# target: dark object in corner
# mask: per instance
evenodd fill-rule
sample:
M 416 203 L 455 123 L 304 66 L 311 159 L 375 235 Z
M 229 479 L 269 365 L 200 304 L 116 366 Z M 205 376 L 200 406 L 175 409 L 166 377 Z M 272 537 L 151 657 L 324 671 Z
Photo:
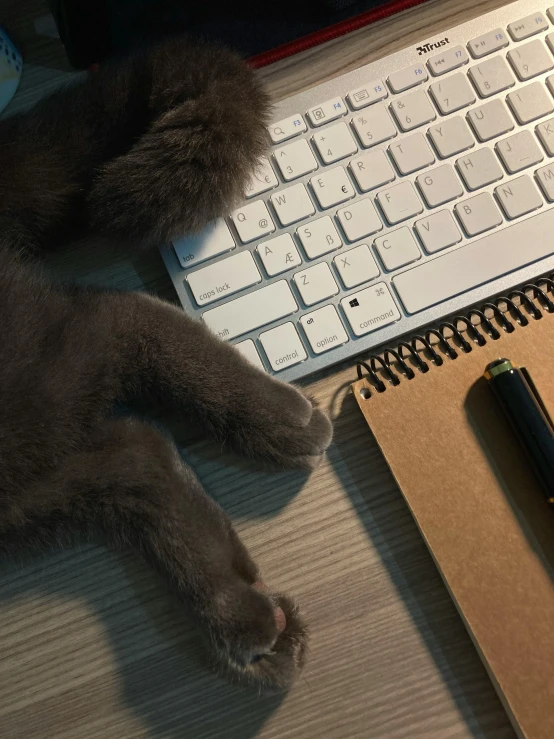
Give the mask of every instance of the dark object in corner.
M 270 1 L 238 0 L 226 6 L 181 0 L 48 0 L 70 62 L 77 68 L 86 68 L 111 56 L 123 54 L 137 45 L 170 35 L 185 33 L 193 39 L 221 42 L 234 49 L 244 57 L 254 56 L 322 30 L 379 6 L 387 4 L 388 0 L 305 0 L 299 4 L 296 0 L 280 0 L 278 8 Z M 413 5 L 416 0 L 406 0 L 406 6 Z M 396 1 L 395 10 L 400 10 Z

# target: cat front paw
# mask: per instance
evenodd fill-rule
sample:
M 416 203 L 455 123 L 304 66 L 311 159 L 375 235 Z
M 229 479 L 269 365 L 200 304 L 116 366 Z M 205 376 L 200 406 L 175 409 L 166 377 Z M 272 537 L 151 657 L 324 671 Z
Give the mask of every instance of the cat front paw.
M 272 379 L 265 375 L 260 378 L 260 384 L 254 388 L 248 402 L 248 413 L 237 414 L 237 423 L 233 424 L 232 432 L 228 438 L 237 451 L 273 466 L 285 469 L 314 469 L 321 461 L 332 440 L 333 432 L 332 424 L 327 414 L 318 406 L 317 401 L 308 397 L 296 387 Z
M 305 665 L 307 653 L 308 635 L 307 627 L 300 614 L 297 606 L 291 598 L 282 594 L 272 594 L 265 592 L 266 596 L 273 605 L 278 631 L 277 637 L 254 654 L 248 650 L 237 658 L 236 651 L 234 658 L 229 657 L 229 653 L 219 655 L 217 667 L 222 670 L 232 682 L 251 686 L 262 692 L 279 692 L 288 690 Z
M 268 96 L 254 73 L 236 54 L 222 47 L 192 43 L 179 39 L 171 39 L 151 49 L 136 62 L 144 67 L 143 74 L 134 84 L 149 85 L 148 105 L 150 120 L 125 153 L 105 163 L 96 173 L 88 198 L 88 210 L 93 227 L 136 246 L 150 246 L 164 244 L 190 231 L 196 232 L 212 220 L 227 213 L 243 199 L 246 186 L 261 156 L 269 146 L 266 125 L 269 107 Z

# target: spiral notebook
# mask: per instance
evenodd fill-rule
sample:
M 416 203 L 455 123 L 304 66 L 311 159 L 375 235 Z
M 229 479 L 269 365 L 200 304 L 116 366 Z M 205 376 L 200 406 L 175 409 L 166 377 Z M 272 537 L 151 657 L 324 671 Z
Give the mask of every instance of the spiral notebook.
M 533 473 L 482 375 L 487 363 L 502 356 L 529 370 L 548 410 L 554 414 L 554 304 L 549 297 L 554 284 L 549 279 L 489 306 L 488 313 L 476 310 L 357 365 L 360 379 L 352 385 L 355 397 L 401 489 L 420 530 L 512 720 L 519 735 L 531 739 L 552 739 L 554 734 L 554 508 L 547 503 Z

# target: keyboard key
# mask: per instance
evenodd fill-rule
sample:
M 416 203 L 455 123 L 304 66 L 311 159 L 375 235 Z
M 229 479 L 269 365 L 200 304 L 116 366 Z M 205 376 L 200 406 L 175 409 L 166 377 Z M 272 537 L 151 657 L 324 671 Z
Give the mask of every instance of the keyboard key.
M 502 57 L 498 56 L 484 61 L 470 69 L 468 73 L 480 96 L 484 98 L 488 97 L 511 87 L 515 84 L 515 80 L 508 66 Z
M 554 35 L 553 33 L 546 35 L 546 41 L 549 48 L 552 53 L 554 53 Z
M 387 98 L 388 92 L 386 87 L 381 80 L 376 80 L 349 92 L 347 96 L 349 104 L 354 111 L 364 107 Z
M 318 165 L 314 155 L 306 139 L 298 141 L 275 150 L 274 155 L 275 159 L 284 180 L 289 181 L 304 175 L 317 169 Z
M 554 64 L 554 60 L 540 39 L 535 40 L 519 46 L 508 53 L 508 58 L 512 66 L 516 72 L 520 80 L 524 81 L 543 73 L 553 68 Z
M 399 93 L 427 81 L 428 75 L 426 70 L 423 64 L 416 64 L 389 75 L 388 82 L 389 86 L 394 93 Z
M 294 281 L 305 304 L 309 306 L 335 295 L 340 291 L 327 263 L 322 261 L 321 263 L 295 274 Z
M 528 130 L 523 130 L 499 142 L 496 146 L 497 151 L 501 158 L 508 172 L 513 174 L 542 161 L 544 157 L 533 135 Z
M 480 58 L 491 53 L 507 46 L 509 42 L 509 39 L 502 29 L 498 28 L 473 39 L 468 43 L 468 47 L 471 53 L 474 58 Z
M 407 312 L 413 314 L 484 284 L 554 253 L 554 241 L 544 238 L 544 234 L 554 233 L 554 209 L 550 209 L 491 234 L 476 241 L 427 261 L 395 277 L 393 283 Z M 526 248 L 520 248 L 523 243 Z
M 329 164 L 337 161 L 358 151 L 357 146 L 346 124 L 342 122 L 327 128 L 323 131 L 315 135 L 313 140 L 324 163 Z
M 520 41 L 547 29 L 548 27 L 548 22 L 542 13 L 536 12 L 508 25 L 508 30 L 514 41 Z
M 309 342 L 312 349 L 315 354 L 320 354 L 348 342 L 348 336 L 334 306 L 329 305 L 310 313 L 303 315 L 300 320 Z
M 261 193 L 272 189 L 278 185 L 278 181 L 274 171 L 268 159 L 266 158 L 262 158 L 258 167 L 254 172 L 254 173 L 246 187 L 245 192 L 246 197 L 249 198 L 253 197 Z
M 429 171 L 419 176 L 416 181 L 429 207 L 435 207 L 460 197 L 463 193 L 463 189 L 454 169 L 448 163 Z
M 270 125 L 268 128 L 271 139 L 273 143 L 278 143 L 291 138 L 304 132 L 307 130 L 307 126 L 304 120 L 300 114 L 294 114 L 294 115 Z
M 410 229 L 405 226 L 395 231 L 390 232 L 386 235 L 375 239 L 375 246 L 382 261 L 386 269 L 390 271 L 397 269 L 419 259 L 421 254 Z
M 220 218 L 207 225 L 200 234 L 185 237 L 174 242 L 173 247 L 178 260 L 184 270 L 235 248 L 235 242 L 224 220 Z
M 307 115 L 313 127 L 319 126 L 344 115 L 347 111 L 346 106 L 341 97 L 336 97 L 308 110 Z
M 458 116 L 456 116 L 429 128 L 428 133 L 438 154 L 442 158 L 447 158 L 473 147 L 475 143 L 475 141 L 464 119 Z
M 481 142 L 487 141 L 514 129 L 514 122 L 502 100 L 496 99 L 473 109 L 468 114 L 468 118 L 477 136 Z
M 409 131 L 436 119 L 436 114 L 425 90 L 418 90 L 400 98 L 394 99 L 390 106 L 400 127 L 404 131 Z
M 488 192 L 483 192 L 465 201 L 461 202 L 455 206 L 455 210 L 468 236 L 474 236 L 491 229 L 501 224 L 502 220 L 500 213 L 491 196 Z
M 352 121 L 355 130 L 363 147 L 368 148 L 393 138 L 397 135 L 397 130 L 393 122 L 387 109 L 384 105 L 377 105 L 355 116 Z
M 337 212 L 337 217 L 346 236 L 349 241 L 353 242 L 382 230 L 383 225 L 371 200 L 366 197 Z
M 554 165 L 548 165 L 537 170 L 535 174 L 542 191 L 549 202 L 554 202 Z
M 396 176 L 388 158 L 382 150 L 374 150 L 368 152 L 357 158 L 351 161 L 349 167 L 354 177 L 359 188 L 363 193 L 386 184 L 394 180 Z
M 527 214 L 543 206 L 543 202 L 533 182 L 529 176 L 524 175 L 495 188 L 495 193 L 506 216 L 511 219 Z
M 307 354 L 296 329 L 292 322 L 288 322 L 268 331 L 261 333 L 259 338 L 268 359 L 273 370 L 277 372 L 307 359 Z
M 434 83 L 430 87 L 430 91 L 435 102 L 440 112 L 444 115 L 451 113 L 468 106 L 475 102 L 475 94 L 469 83 L 465 74 L 461 73 L 457 73 L 445 79 Z
M 427 253 L 431 254 L 458 243 L 462 240 L 462 235 L 449 210 L 443 210 L 418 221 L 414 225 L 417 233 Z
M 406 175 L 423 168 L 435 162 L 435 158 L 428 143 L 422 133 L 415 133 L 402 139 L 399 143 L 394 143 L 389 146 L 389 151 L 400 173 Z
M 401 315 L 387 285 L 381 282 L 349 296 L 341 300 L 341 306 L 348 320 L 352 330 L 356 336 L 362 336 L 399 320 Z
M 542 83 L 535 82 L 507 95 L 507 99 L 519 123 L 523 125 L 553 112 L 554 108 L 552 97 L 547 94 Z
M 208 328 L 220 338 L 225 340 L 229 340 L 261 327 L 286 316 L 290 315 L 298 310 L 298 306 L 287 281 L 281 280 L 204 312 L 202 317 Z
M 328 215 L 324 217 L 314 220 L 298 229 L 297 233 L 300 240 L 309 259 L 313 259 L 335 250 L 342 246 L 342 241 L 332 219 Z
M 324 209 L 343 202 L 352 198 L 355 194 L 352 184 L 343 167 L 337 167 L 321 173 L 309 181 L 320 205 Z
M 499 180 L 503 177 L 503 172 L 499 163 L 492 150 L 484 148 L 465 155 L 456 161 L 457 168 L 469 190 L 475 190 Z
M 390 224 L 394 225 L 413 216 L 417 215 L 423 211 L 423 205 L 414 188 L 411 182 L 405 181 L 398 185 L 382 191 L 377 196 L 377 200 L 387 219 Z
M 289 225 L 298 221 L 315 213 L 315 207 L 304 185 L 300 183 L 275 193 L 271 198 L 272 205 L 282 226 Z
M 252 364 L 265 372 L 265 367 L 262 361 L 254 343 L 250 338 L 234 345 L 237 350 Z
M 549 156 L 554 156 L 554 117 L 540 124 L 536 128 L 536 132 L 541 142 Z
M 231 214 L 231 218 L 240 238 L 243 243 L 247 243 L 274 231 L 275 225 L 264 202 L 262 201 L 256 201 L 235 210 Z
M 346 289 L 352 288 L 378 277 L 380 272 L 369 245 L 363 244 L 351 249 L 343 252 L 334 258 L 334 264 Z
M 244 251 L 191 273 L 187 277 L 188 284 L 198 305 L 203 306 L 258 283 L 262 279 L 251 253 L 248 251 Z
M 263 242 L 258 245 L 257 250 L 267 274 L 271 277 L 287 271 L 292 268 L 301 264 L 302 262 L 299 252 L 290 234 L 286 233 L 269 240 Z
M 468 62 L 469 58 L 465 49 L 461 46 L 455 46 L 444 51 L 428 59 L 427 65 L 434 76 L 438 76 L 462 66 Z

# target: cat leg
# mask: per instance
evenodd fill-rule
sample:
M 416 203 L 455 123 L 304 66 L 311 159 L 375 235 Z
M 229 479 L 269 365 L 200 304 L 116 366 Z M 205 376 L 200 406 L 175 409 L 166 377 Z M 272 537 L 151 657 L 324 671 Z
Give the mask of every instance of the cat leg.
M 139 392 L 178 409 L 201 425 L 208 434 L 242 454 L 284 468 L 312 468 L 319 463 L 332 438 L 332 426 L 326 415 L 298 389 L 282 382 L 253 366 L 233 347 L 217 338 L 201 321 L 194 321 L 178 308 L 155 298 L 137 293 L 95 295 L 96 304 L 92 305 L 93 296 L 88 295 L 86 312 L 90 327 L 104 342 L 102 354 L 113 358 L 108 371 L 119 373 L 125 384 L 123 390 L 129 397 Z
M 132 548 L 145 557 L 164 578 L 210 639 L 219 668 L 227 670 L 231 677 L 251 683 L 261 688 L 286 688 L 304 663 L 306 645 L 306 630 L 294 604 L 288 597 L 267 591 L 261 581 L 259 572 L 222 509 L 206 494 L 192 471 L 182 461 L 173 443 L 156 428 L 138 419 L 128 418 L 105 421 L 96 431 L 89 447 L 68 457 L 60 468 L 37 488 L 29 491 L 24 503 L 5 512 L 0 523 L 0 551 L 10 555 L 17 549 L 53 547 L 70 544 L 75 535 L 103 534 L 118 547 Z

